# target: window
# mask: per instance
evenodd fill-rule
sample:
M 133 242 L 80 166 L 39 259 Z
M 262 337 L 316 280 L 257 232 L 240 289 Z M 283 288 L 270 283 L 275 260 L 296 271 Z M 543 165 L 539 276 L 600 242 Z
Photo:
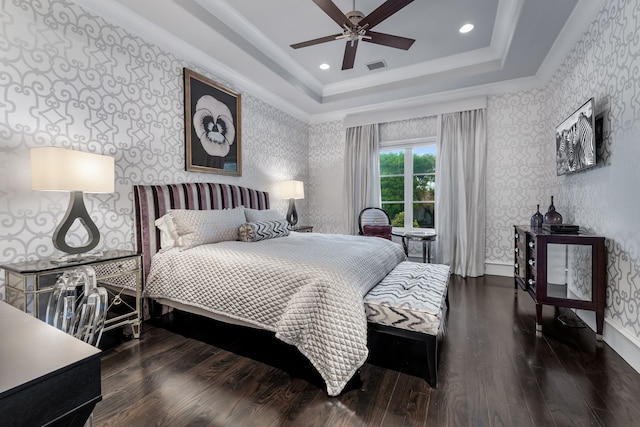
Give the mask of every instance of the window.
M 407 229 L 418 228 L 435 228 L 435 190 L 436 144 L 434 139 L 422 139 L 416 142 L 389 142 L 381 144 L 380 155 L 380 172 L 382 207 L 390 216 L 393 226 Z

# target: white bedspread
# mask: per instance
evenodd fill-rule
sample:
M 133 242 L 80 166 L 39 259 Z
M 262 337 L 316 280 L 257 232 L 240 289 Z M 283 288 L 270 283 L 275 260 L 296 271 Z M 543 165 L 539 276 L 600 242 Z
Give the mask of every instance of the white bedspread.
M 250 243 L 235 241 L 198 246 L 184 251 L 173 249 L 155 254 L 145 288 L 145 294 L 150 297 L 164 298 L 244 321 L 275 332 L 277 338 L 295 346 L 308 358 L 324 379 L 329 395 L 338 395 L 367 357 L 367 323 L 363 300 L 364 295 L 400 262 L 406 258 L 400 245 L 381 238 L 294 232 L 290 236 Z

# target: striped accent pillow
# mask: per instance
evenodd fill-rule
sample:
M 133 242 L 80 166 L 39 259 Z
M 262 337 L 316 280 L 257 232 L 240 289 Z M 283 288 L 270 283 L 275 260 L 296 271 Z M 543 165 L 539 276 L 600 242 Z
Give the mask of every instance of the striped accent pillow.
M 239 233 L 240 240 L 246 242 L 255 242 L 268 239 L 288 236 L 290 233 L 290 227 L 288 221 L 284 219 L 279 220 L 274 220 L 246 223 L 240 226 Z

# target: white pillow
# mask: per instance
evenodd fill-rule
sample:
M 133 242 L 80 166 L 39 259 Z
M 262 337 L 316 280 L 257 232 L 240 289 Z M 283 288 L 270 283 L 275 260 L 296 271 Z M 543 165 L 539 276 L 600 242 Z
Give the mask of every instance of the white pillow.
M 238 229 L 245 221 L 245 215 L 243 206 L 234 209 L 214 210 L 171 210 L 167 213 L 172 216 L 179 238 L 179 242 L 182 249 L 186 249 L 203 244 L 220 242 L 238 240 Z
M 160 231 L 160 250 L 170 249 L 176 246 L 180 246 L 180 241 L 172 215 L 166 214 L 155 221 L 155 225 Z
M 261 210 L 255 209 L 245 209 L 246 222 L 251 223 L 265 221 L 270 221 L 284 219 L 283 215 L 272 209 Z

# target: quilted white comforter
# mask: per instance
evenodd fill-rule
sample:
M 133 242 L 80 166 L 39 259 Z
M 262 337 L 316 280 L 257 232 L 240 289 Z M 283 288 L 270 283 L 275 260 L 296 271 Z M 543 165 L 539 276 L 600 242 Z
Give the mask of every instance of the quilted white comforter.
M 145 288 L 145 294 L 150 297 L 165 298 L 240 320 L 274 332 L 277 338 L 295 346 L 308 358 L 324 379 L 329 395 L 338 395 L 367 357 L 367 323 L 363 300 L 364 295 L 406 257 L 400 245 L 381 238 L 294 232 L 290 236 L 250 243 L 235 241 L 198 246 L 187 250 L 173 249 L 155 254 Z

